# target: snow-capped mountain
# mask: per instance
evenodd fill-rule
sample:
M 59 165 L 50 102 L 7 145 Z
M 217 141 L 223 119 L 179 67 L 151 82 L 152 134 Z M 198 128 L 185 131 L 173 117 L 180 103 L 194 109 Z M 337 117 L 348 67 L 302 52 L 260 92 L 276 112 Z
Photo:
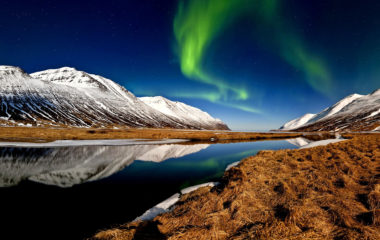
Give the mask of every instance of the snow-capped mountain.
M 147 161 L 161 162 L 171 158 L 177 158 L 198 152 L 210 146 L 207 144 L 185 145 L 178 144 L 158 145 L 153 145 L 107 146 L 83 146 L 67 147 L 45 148 L 0 148 L 0 187 L 6 187 L 13 186 L 24 180 L 28 180 L 45 184 L 63 187 L 70 187 L 74 185 L 97 180 L 110 176 L 120 171 L 131 164 L 136 160 Z
M 290 121 L 283 125 L 280 129 L 285 130 L 290 130 L 295 129 L 301 126 L 302 126 L 308 122 L 317 115 L 315 114 L 308 113 L 300 117 Z
M 332 106 L 323 110 L 323 111 L 317 114 L 306 114 L 299 118 L 290 121 L 284 124 L 280 129 L 283 130 L 312 131 L 341 131 L 345 130 L 354 131 L 375 131 L 380 125 L 380 88 L 372 93 L 367 95 L 352 94 L 344 98 Z
M 188 105 L 181 102 L 175 102 L 160 96 L 155 97 L 144 97 L 138 98 L 149 106 L 159 111 L 167 116 L 174 118 L 176 121 L 185 123 L 190 121 L 194 127 L 201 128 L 207 128 L 211 129 L 217 127 L 223 129 L 225 124 L 219 119 L 216 119 L 212 117 L 207 113 L 197 108 Z
M 77 70 L 73 68 L 66 67 L 38 72 L 29 75 L 19 68 L 11 66 L 0 66 L 0 125 L 9 125 L 60 126 L 95 127 L 125 126 L 130 127 L 141 127 L 197 129 L 229 129 L 224 123 L 209 116 L 203 120 L 201 118 L 193 121 L 189 118 L 183 119 L 163 113 L 159 110 L 148 105 L 121 86 L 109 79 L 96 75 Z M 199 109 L 193 108 L 194 113 L 187 113 L 196 115 Z M 177 112 L 181 110 L 173 110 Z

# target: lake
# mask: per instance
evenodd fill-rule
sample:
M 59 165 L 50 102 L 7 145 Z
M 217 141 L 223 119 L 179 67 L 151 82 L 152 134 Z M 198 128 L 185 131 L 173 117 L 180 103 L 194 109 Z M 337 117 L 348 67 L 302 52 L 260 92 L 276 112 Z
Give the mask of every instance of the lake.
M 21 239 L 26 236 L 30 239 L 82 239 L 90 236 L 98 230 L 110 227 L 133 220 L 152 207 L 186 187 L 219 179 L 228 165 L 263 150 L 291 149 L 297 147 L 286 140 L 219 144 L 204 144 L 182 143 L 169 144 L 114 146 L 82 146 L 31 148 L 0 147 L 0 202 L 3 207 L 1 214 L 1 227 L 4 235 L 12 234 L 12 239 Z

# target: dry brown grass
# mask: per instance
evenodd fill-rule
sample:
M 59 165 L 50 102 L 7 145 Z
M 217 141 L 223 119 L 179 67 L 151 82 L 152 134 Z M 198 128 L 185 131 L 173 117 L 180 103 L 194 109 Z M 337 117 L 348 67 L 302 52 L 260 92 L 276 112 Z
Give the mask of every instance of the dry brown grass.
M 380 135 L 364 135 L 342 142 L 308 149 L 296 150 L 262 151 L 253 157 L 246 158 L 239 165 L 226 172 L 219 186 L 212 188 L 202 188 L 183 196 L 173 211 L 157 216 L 154 221 L 129 223 L 118 228 L 100 232 L 91 239 L 100 240 L 155 239 L 289 239 L 380 239 Z
M 276 139 L 295 137 L 303 136 L 299 133 L 263 133 L 241 132 L 219 131 L 180 130 L 172 129 L 94 129 L 72 128 L 39 128 L 17 127 L 0 127 L 0 141 L 16 141 L 39 142 L 58 140 L 72 140 L 95 139 L 168 139 L 188 139 L 200 141 L 201 140 L 205 140 L 209 141 L 212 137 L 214 141 L 229 140 L 253 140 Z

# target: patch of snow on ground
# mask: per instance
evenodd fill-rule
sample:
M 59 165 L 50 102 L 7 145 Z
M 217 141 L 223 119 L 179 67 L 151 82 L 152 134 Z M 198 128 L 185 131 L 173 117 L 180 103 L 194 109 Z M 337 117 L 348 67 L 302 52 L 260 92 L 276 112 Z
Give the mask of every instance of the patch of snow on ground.
M 230 164 L 226 167 L 225 171 L 227 171 L 233 167 L 237 166 L 240 162 L 241 161 L 238 161 L 234 162 Z
M 134 220 L 135 221 L 141 220 L 142 221 L 152 220 L 153 218 L 162 213 L 168 212 L 171 206 L 173 206 L 179 199 L 181 194 L 177 193 L 172 196 L 164 201 L 158 204 L 152 208 L 148 210 L 142 215 Z
M 205 183 L 189 187 L 186 188 L 181 190 L 181 194 L 186 194 L 194 191 L 202 187 L 213 187 L 219 184 L 218 182 L 207 182 L 209 183 Z
M 301 149 L 310 148 L 318 146 L 322 146 L 327 145 L 331 143 L 335 143 L 346 140 L 347 139 L 328 139 L 326 140 L 316 141 L 308 144 L 301 147 L 299 148 Z
M 218 182 L 209 182 L 207 183 L 201 184 L 189 187 L 181 190 L 181 193 L 177 193 L 160 203 L 146 211 L 144 214 L 136 218 L 134 221 L 140 221 L 138 220 L 145 221 L 154 219 L 157 215 L 170 211 L 171 207 L 175 205 L 179 200 L 182 195 L 192 192 L 202 187 L 209 187 L 207 186 L 213 187 L 219 184 Z

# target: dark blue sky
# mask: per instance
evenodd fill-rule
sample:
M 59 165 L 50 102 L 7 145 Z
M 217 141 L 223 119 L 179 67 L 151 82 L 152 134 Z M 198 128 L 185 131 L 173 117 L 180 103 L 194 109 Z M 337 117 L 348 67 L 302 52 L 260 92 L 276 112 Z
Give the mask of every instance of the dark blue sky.
M 276 12 L 266 19 L 253 10 L 234 15 L 234 20 L 219 29 L 203 52 L 202 67 L 207 73 L 247 92 L 249 97 L 240 101 L 227 96 L 212 102 L 209 97 L 217 91 L 214 86 L 192 78 L 181 72 L 181 58 L 178 54 L 178 43 L 173 28 L 173 21 L 177 15 L 178 1 L 173 0 L 79 1 L 12 1 L 2 0 L 0 11 L 0 64 L 19 66 L 30 73 L 50 68 L 69 66 L 112 79 L 139 96 L 160 95 L 196 106 L 223 120 L 234 129 L 269 129 L 278 127 L 285 122 L 307 112 L 318 112 L 345 96 L 354 92 L 366 94 L 380 87 L 379 75 L 380 51 L 380 1 L 373 0 L 353 1 L 309 0 L 274 0 L 279 3 Z M 191 13 L 191 3 L 184 8 Z M 192 18 L 193 26 L 197 28 L 197 21 Z M 210 26 L 218 26 L 219 22 L 213 22 Z M 253 9 L 252 5 L 242 7 L 248 9 Z M 201 97 L 200 93 L 205 93 L 208 97 Z M 246 109 L 257 109 L 257 113 Z M 228 11 L 225 18 L 232 16 Z M 203 0 L 211 3 L 216 0 Z

